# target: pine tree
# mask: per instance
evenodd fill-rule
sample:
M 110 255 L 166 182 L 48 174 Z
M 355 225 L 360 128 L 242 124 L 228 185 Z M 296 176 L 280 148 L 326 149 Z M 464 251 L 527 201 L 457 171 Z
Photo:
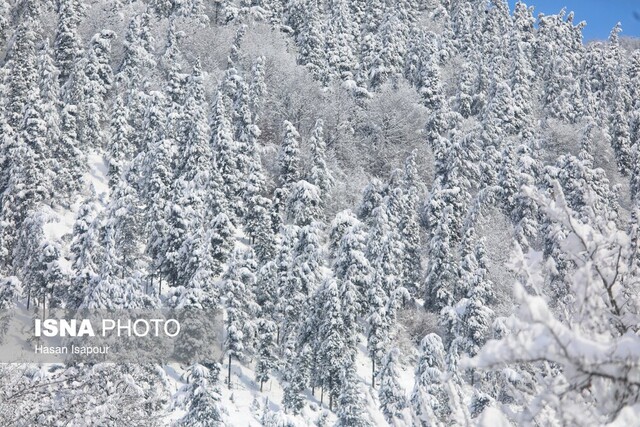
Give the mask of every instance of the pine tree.
M 286 189 L 280 188 L 276 188 L 273 193 L 271 200 L 271 207 L 270 211 L 271 223 L 273 233 L 278 233 L 283 225 L 284 221 L 284 215 L 285 205 L 288 195 Z
M 11 253 L 12 262 L 11 266 L 19 275 L 23 284 L 23 290 L 26 294 L 28 310 L 32 304 L 32 293 L 35 293 L 35 288 L 34 281 L 35 270 L 30 268 L 31 264 L 35 264 L 35 260 L 37 256 L 37 250 L 40 244 L 44 239 L 43 227 L 44 227 L 46 220 L 44 213 L 31 210 L 27 212 L 19 230 L 16 233 L 16 244 Z
M 365 254 L 367 249 L 366 244 L 367 235 L 362 224 L 351 214 L 345 227 L 337 246 L 333 261 L 332 269 L 336 278 L 341 281 L 352 283 L 357 291 L 357 302 L 361 309 L 361 313 L 365 313 L 367 309 L 368 305 L 366 298 L 366 294 L 372 282 L 372 273 L 371 266 Z
M 122 279 L 132 276 L 139 268 L 140 256 L 140 202 L 137 191 L 128 181 L 130 177 L 125 171 L 125 175 L 119 180 L 117 185 L 113 190 L 113 194 L 107 209 L 108 214 L 106 219 L 109 227 L 112 229 L 117 261 L 117 265 L 115 273 Z
M 43 180 L 42 173 L 46 167 L 38 162 L 35 151 L 23 136 L 19 135 L 8 148 L 8 170 L 6 186 L 2 195 L 2 215 L 3 223 L 2 248 L 5 253 L 11 253 L 14 249 L 14 245 L 23 223 L 28 214 L 37 204 L 45 198 L 42 185 Z M 42 132 L 44 125 L 36 117 L 31 118 L 30 123 L 38 133 Z M 42 137 L 32 139 L 36 143 L 42 142 Z
M 33 50 L 32 41 L 33 33 L 25 27 L 18 30 L 15 47 L 22 45 L 25 49 L 25 57 L 21 61 L 15 60 L 12 77 L 9 87 L 9 107 L 14 108 L 17 102 L 25 110 L 20 112 L 16 135 L 12 143 L 7 147 L 8 161 L 7 181 L 2 200 L 4 219 L 12 224 L 13 234 L 9 233 L 5 238 L 5 245 L 11 249 L 11 242 L 27 213 L 41 201 L 50 201 L 54 178 L 50 170 L 51 155 L 47 142 L 47 124 L 43 119 L 43 106 L 37 79 L 37 71 L 34 63 L 24 61 L 33 59 L 28 51 Z M 10 108 L 6 111 L 8 123 L 12 118 L 12 112 Z M 26 82 L 31 82 L 31 86 L 23 86 Z
M 389 10 L 385 15 L 378 31 L 380 39 L 380 47 L 369 71 L 369 80 L 372 88 L 378 88 L 389 79 L 395 82 L 402 73 L 404 69 L 404 57 L 406 53 L 406 41 L 405 37 L 406 33 L 405 26 L 407 24 L 400 19 L 393 10 Z
M 610 133 L 612 146 L 615 154 L 619 171 L 624 174 L 628 174 L 631 166 L 631 148 L 632 144 L 629 127 L 629 123 L 627 115 L 627 108 L 625 105 L 625 99 L 629 96 L 625 88 L 619 87 L 612 102 Z
M 358 218 L 363 221 L 369 222 L 373 209 L 380 205 L 384 196 L 384 187 L 381 181 L 373 177 L 364 189 L 362 193 L 362 199 L 359 206 L 358 213 Z
M 539 69 L 535 71 L 543 77 L 543 102 L 544 108 L 548 115 L 564 121 L 575 122 L 582 112 L 581 102 L 577 102 L 581 97 L 579 83 L 576 78 L 574 70 L 580 67 L 580 53 L 583 48 L 581 37 L 577 40 L 570 34 L 576 31 L 569 19 L 563 22 L 564 10 L 559 15 L 541 16 L 538 34 L 539 41 L 536 45 L 537 51 L 533 52 L 538 62 Z
M 38 55 L 39 81 L 40 92 L 39 96 L 41 104 L 40 113 L 47 127 L 46 136 L 48 146 L 55 146 L 59 141 L 61 137 L 59 106 L 60 108 L 60 87 L 58 83 L 58 70 L 54 63 L 50 47 L 46 39 Z M 57 158 L 49 160 L 56 166 L 55 163 L 61 162 Z
M 485 132 L 483 136 L 487 144 L 496 146 L 500 146 L 502 139 L 511 134 L 515 133 L 515 116 L 513 96 L 509 87 L 505 82 L 496 82 L 492 90 L 484 112 L 483 121 Z
M 10 171 L 16 166 L 13 164 L 14 160 L 9 154 L 16 145 L 16 137 L 14 129 L 7 122 L 4 105 L 0 103 L 0 130 L 1 134 L 0 141 L 0 206 L 3 205 L 2 201 L 4 192 L 7 188 L 10 178 Z M 1 254 L 4 258 L 6 254 Z M 2 234 L 0 231 L 0 237 Z
M 257 334 L 258 332 L 257 341 L 257 361 L 255 370 L 256 374 L 256 380 L 260 385 L 260 391 L 262 392 L 264 383 L 270 379 L 277 366 L 276 352 L 277 350 L 276 342 L 277 336 L 277 329 L 276 324 L 271 320 L 262 318 L 258 321 Z
M 212 236 L 206 236 L 205 227 L 217 213 L 227 219 L 218 203 L 219 193 L 216 193 L 211 179 L 213 172 L 211 161 L 212 157 L 208 140 L 208 129 L 204 104 L 204 95 L 199 67 L 197 62 L 189 82 L 185 108 L 187 113 L 181 124 L 180 137 L 185 144 L 182 162 L 178 164 L 178 178 L 174 182 L 174 198 L 169 216 L 167 217 L 169 233 L 165 241 L 169 248 L 167 255 L 170 266 L 170 280 L 174 286 L 188 286 L 188 282 L 198 268 L 199 260 L 192 260 L 192 252 L 208 246 L 222 252 L 225 247 L 218 247 L 215 242 L 205 242 L 205 239 L 215 239 L 217 233 L 222 232 L 221 240 L 225 240 L 227 224 L 216 224 L 216 218 L 213 219 Z M 211 253 L 211 259 L 207 262 L 206 271 L 215 276 L 221 271 L 220 258 L 226 259 L 227 253 Z
M 169 225 L 167 221 L 166 214 L 171 202 L 170 188 L 173 180 L 172 161 L 175 142 L 168 135 L 167 100 L 161 92 L 151 92 L 146 109 L 142 131 L 145 150 L 145 154 L 139 167 L 142 172 L 143 178 L 140 183 L 141 189 L 140 194 L 145 206 L 145 212 L 144 221 L 148 235 L 146 253 L 151 257 L 150 264 L 151 286 L 157 277 L 160 281 L 161 273 L 165 271 L 166 255 L 163 250 L 166 244 L 166 235 Z
M 265 81 L 265 56 L 258 56 L 256 59 L 252 67 L 252 78 L 249 89 L 250 93 L 250 106 L 253 117 L 253 121 L 255 124 L 259 124 L 265 100 L 267 93 L 267 89 Z
M 218 363 L 212 363 L 205 366 L 196 364 L 189 367 L 187 379 L 188 383 L 185 387 L 184 391 L 187 395 L 187 414 L 177 422 L 176 426 L 215 427 L 221 427 L 225 425 L 223 418 L 224 409 L 221 403 L 220 391 L 217 385 L 220 369 Z
M 253 242 L 253 247 L 260 264 L 263 265 L 273 258 L 276 253 L 276 235 L 273 230 L 271 214 L 271 209 L 272 203 L 270 199 L 258 195 L 252 202 L 247 205 L 251 207 L 247 212 L 245 229 Z
M 535 177 L 539 175 L 541 168 L 538 161 L 534 156 L 532 148 L 527 145 L 521 145 L 516 151 L 518 161 L 516 165 L 517 171 L 517 184 L 520 189 L 514 196 L 513 204 L 514 208 L 510 215 L 516 227 L 516 231 L 517 239 L 525 246 L 529 245 L 529 241 L 534 238 L 538 229 L 538 222 L 539 214 L 537 204 L 522 191 L 523 186 L 532 187 L 535 185 Z
M 372 222 L 367 243 L 367 257 L 372 268 L 373 280 L 388 296 L 395 289 L 396 283 L 401 280 L 401 276 L 400 271 L 402 259 L 402 247 L 399 237 L 389 216 L 389 208 L 385 205 L 381 205 L 374 209 L 372 213 Z
M 112 202 L 109 206 L 100 230 L 100 245 L 103 249 L 99 263 L 101 267 L 97 278 L 88 288 L 80 308 L 85 309 L 151 309 L 158 306 L 160 300 L 146 294 L 140 266 L 139 240 L 135 238 L 138 234 L 135 226 L 138 219 L 134 213 L 137 207 L 133 200 L 132 194 L 128 190 L 128 185 L 124 184 L 118 190 L 123 197 Z M 122 203 L 128 203 L 128 209 L 122 208 Z
M 12 67 L 6 95 L 7 99 L 7 120 L 10 126 L 17 130 L 22 125 L 23 119 L 23 113 L 27 106 L 28 102 L 29 93 L 33 91 L 33 88 L 38 87 L 38 80 L 37 65 L 35 47 L 35 33 L 30 27 L 28 23 L 21 23 L 17 29 L 13 46 L 10 52 L 11 64 Z
M 308 2 L 303 12 L 305 15 L 302 21 L 302 28 L 296 39 L 298 47 L 298 64 L 303 65 L 317 81 L 327 83 L 328 78 L 327 61 L 327 57 L 325 49 L 325 35 L 323 31 L 323 24 L 320 9 L 317 1 Z
M 488 306 L 489 301 L 493 295 L 492 283 L 487 277 L 487 269 L 483 243 L 479 242 L 476 246 L 473 256 L 477 263 L 475 271 L 471 272 L 470 277 L 463 277 L 467 282 L 466 287 L 468 290 L 466 301 L 462 301 L 462 325 L 464 325 L 464 330 L 462 334 L 465 340 L 462 346 L 462 350 L 472 357 L 476 355 L 479 350 L 484 344 L 488 336 L 493 312 Z
M 421 59 L 423 62 L 418 69 L 418 73 L 415 84 L 416 84 L 423 104 L 437 114 L 444 106 L 444 102 L 443 91 L 439 69 L 439 65 L 436 56 L 436 44 L 437 36 L 430 32 L 423 35 L 423 41 L 426 51 Z
M 640 195 L 640 165 L 638 162 L 640 154 L 640 144 L 636 144 L 632 152 L 633 158 L 634 159 L 633 166 L 630 172 L 630 187 L 631 197 L 634 202 L 638 202 Z
M 280 174 L 279 178 L 280 182 L 284 188 L 288 188 L 298 180 L 300 173 L 299 142 L 300 135 L 299 134 L 291 122 L 285 121 L 283 125 L 283 137 L 278 158 L 278 163 L 280 170 Z
M 321 219 L 321 213 L 322 201 L 321 190 L 315 185 L 303 180 L 299 180 L 291 185 L 289 197 L 287 201 L 287 220 L 291 223 L 301 227 Z
M 498 193 L 504 209 L 508 213 L 512 212 L 515 208 L 515 197 L 519 190 L 517 172 L 515 164 L 514 146 L 511 144 L 506 144 L 501 151 L 501 158 L 497 175 L 497 182 L 499 186 Z
M 82 113 L 79 119 L 79 138 L 83 145 L 90 147 L 104 147 L 105 137 L 102 127 L 105 117 L 105 101 L 108 93 L 113 83 L 113 72 L 110 65 L 111 55 L 111 42 L 115 37 L 115 32 L 103 30 L 92 38 L 84 59 L 76 67 L 72 81 L 73 93 L 82 92 L 80 98 L 74 100 Z
M 281 320 L 280 317 L 278 295 L 278 275 L 279 267 L 274 257 L 259 268 L 256 289 L 256 301 L 260 309 L 261 317 L 268 320 L 277 321 Z
M 345 332 L 345 353 L 354 357 L 357 353 L 358 349 L 357 347 L 360 341 L 358 335 L 362 331 L 358 322 L 360 313 L 362 312 L 358 289 L 350 280 L 339 281 L 339 288 L 341 303 L 341 310 Z
M 330 409 L 340 396 L 340 391 L 342 387 L 342 380 L 341 373 L 344 369 L 345 357 L 346 356 L 344 352 L 346 344 L 344 338 L 344 326 L 341 311 L 341 304 L 339 290 L 336 282 L 332 279 L 327 279 L 320 291 L 320 304 L 321 304 L 319 325 L 320 357 L 319 363 L 323 387 L 329 396 Z
M 193 72 L 188 81 L 185 105 L 185 116 L 181 124 L 181 137 L 180 141 L 184 141 L 183 163 L 178 165 L 180 177 L 186 181 L 196 182 L 202 187 L 202 191 L 206 192 L 207 181 L 212 176 L 211 167 L 212 156 L 208 138 L 209 132 L 201 71 L 199 61 L 195 62 Z M 203 193 L 202 198 L 207 199 Z
M 54 46 L 56 63 L 60 71 L 59 78 L 63 85 L 71 74 L 76 63 L 82 57 L 82 43 L 77 31 L 81 19 L 82 9 L 82 3 L 75 0 L 61 0 L 58 4 L 58 21 L 55 34 Z
M 353 226 L 359 222 L 351 210 L 347 209 L 337 213 L 331 223 L 329 229 L 329 254 L 332 261 L 336 260 L 339 252 L 341 241 L 347 231 Z
M 113 236 L 114 232 L 112 227 L 106 227 L 104 223 L 104 213 L 94 220 L 95 226 L 98 233 L 98 241 L 101 249 L 98 260 L 99 266 L 99 270 L 97 276 L 88 284 L 82 297 L 82 302 L 79 307 L 81 309 L 109 309 L 122 308 L 119 304 L 122 301 L 117 299 L 120 295 L 119 284 L 119 279 L 115 270 L 117 261 L 115 250 L 115 244 Z
M 53 59 L 53 53 L 48 46 L 48 42 L 46 40 L 39 54 L 40 108 L 40 113 L 46 127 L 45 137 L 47 149 L 42 155 L 48 157 L 49 168 L 56 173 L 52 179 L 54 187 L 62 190 L 62 201 L 66 197 L 71 197 L 75 191 L 80 190 L 81 182 L 81 177 L 84 167 L 82 163 L 83 157 L 77 146 L 75 115 L 77 111 L 74 106 L 65 106 L 60 112 L 60 89 L 58 77 L 59 73 Z
M 129 142 L 133 130 L 129 124 L 127 114 L 128 112 L 124 105 L 122 98 L 118 97 L 113 108 L 113 114 L 111 122 L 111 135 L 109 147 L 109 157 L 108 161 L 109 167 L 108 173 L 109 181 L 109 186 L 113 191 L 120 179 L 122 179 L 123 170 L 131 152 Z
M 380 381 L 380 387 L 378 391 L 378 395 L 381 409 L 387 421 L 390 425 L 401 425 L 403 421 L 402 411 L 408 406 L 407 398 L 400 382 L 398 367 L 400 351 L 394 347 L 388 353 L 382 362 L 382 366 L 378 374 Z
M 2 279 L 0 283 L 2 285 L 0 293 L 0 309 L 4 312 L 0 317 L 0 343 L 3 343 L 14 315 L 9 312 L 9 310 L 15 307 L 22 294 L 22 285 L 19 279 L 14 276 L 10 276 Z
M 358 380 L 355 367 L 355 361 L 348 359 L 345 363 L 341 375 L 342 390 L 341 388 L 338 404 L 336 427 L 369 427 L 372 425 L 365 413 L 365 409 L 363 404 Z
M 236 31 L 228 58 L 227 63 L 227 69 L 234 69 L 239 70 L 239 64 L 241 52 L 241 46 L 246 33 L 247 26 L 243 24 L 238 26 Z
M 446 306 L 450 305 L 452 298 L 452 294 L 457 278 L 457 269 L 453 252 L 454 248 L 451 238 L 451 219 L 452 211 L 451 207 L 445 207 L 442 217 L 435 231 L 429 247 L 429 261 L 425 285 L 425 307 L 433 311 L 438 312 Z
M 154 41 L 150 33 L 149 23 L 150 17 L 146 12 L 133 16 L 129 24 L 124 44 L 125 49 L 122 61 L 118 71 L 118 78 L 124 81 L 126 86 L 133 87 L 140 86 L 142 70 L 147 67 L 151 68 L 155 66 L 155 61 L 153 57 L 153 47 Z
M 58 159 L 58 165 L 59 169 L 54 186 L 64 190 L 69 197 L 81 190 L 82 176 L 86 167 L 84 163 L 85 156 L 78 146 L 77 133 L 77 108 L 73 105 L 67 105 L 62 109 L 61 116 L 61 136 L 54 154 Z
M 179 142 L 179 134 L 180 124 L 184 117 L 184 106 L 187 90 L 188 74 L 182 73 L 182 63 L 184 60 L 179 45 L 179 41 L 183 34 L 176 30 L 175 20 L 170 20 L 165 51 L 162 58 L 164 64 L 167 71 L 167 78 L 168 82 L 166 92 L 170 102 L 169 115 L 169 136 Z
M 234 110 L 233 114 L 234 120 L 234 138 L 237 142 L 237 161 L 239 178 L 241 182 L 242 189 L 240 190 L 243 203 L 246 199 L 245 194 L 249 186 L 253 187 L 252 193 L 257 194 L 263 192 L 265 181 L 262 171 L 262 166 L 258 144 L 258 139 L 261 133 L 260 129 L 254 124 L 251 110 L 250 89 L 246 83 L 242 82 L 240 89 L 236 95 L 234 102 Z M 244 206 L 240 213 L 244 216 L 248 206 Z
M 212 221 L 209 227 L 211 231 L 211 246 L 213 249 L 214 273 L 219 273 L 222 271 L 222 267 L 232 252 L 235 232 L 235 228 L 225 213 L 219 213 Z
M 355 64 L 355 55 L 353 49 L 357 46 L 356 29 L 351 16 L 351 12 L 346 1 L 342 0 L 335 0 L 332 6 L 332 14 L 331 19 L 328 24 L 326 35 L 326 47 L 329 65 L 334 76 L 342 80 L 349 87 L 353 84 Z
M 419 222 L 416 205 L 417 205 L 417 196 L 414 190 L 410 190 L 406 196 L 407 205 L 403 211 L 400 224 L 400 238 L 402 242 L 402 286 L 410 292 L 415 294 L 419 288 L 422 275 L 421 254 L 422 249 Z
M 372 386 L 375 387 L 377 375 L 381 366 L 382 359 L 387 352 L 387 348 L 390 340 L 390 332 L 391 326 L 388 314 L 389 297 L 378 281 L 373 281 L 367 291 L 366 298 L 368 308 L 366 322 L 367 320 L 367 350 L 372 363 Z
M 298 246 L 300 228 L 292 225 L 283 227 L 280 247 L 276 259 L 276 277 L 275 281 L 279 302 L 277 306 L 278 315 L 281 320 L 281 330 L 280 334 L 282 343 L 292 339 L 298 334 L 306 307 L 309 291 L 308 289 L 303 288 L 303 280 L 296 263 L 296 250 Z M 307 278 L 313 279 L 313 275 Z
M 77 217 L 73 229 L 73 236 L 70 251 L 72 255 L 72 273 L 69 297 L 67 304 L 73 309 L 78 308 L 82 302 L 82 299 L 86 292 L 88 286 L 95 281 L 99 270 L 96 258 L 98 232 L 95 221 L 97 214 L 97 208 L 94 194 L 83 202 L 78 211 Z
M 223 186 L 226 198 L 233 205 L 237 206 L 241 193 L 241 187 L 242 177 L 238 162 L 238 151 L 239 147 L 233 137 L 233 131 L 224 105 L 222 93 L 218 92 L 215 105 L 213 111 L 211 127 L 212 131 L 211 144 L 214 150 L 215 164 L 223 180 Z
M 166 227 L 161 223 L 164 229 L 164 236 L 160 242 L 159 253 L 163 253 L 162 272 L 171 286 L 185 286 L 186 282 L 185 273 L 182 268 L 184 267 L 184 261 L 181 255 L 188 255 L 181 251 L 182 246 L 189 232 L 190 223 L 193 221 L 193 210 L 189 205 L 194 202 L 188 198 L 192 192 L 187 182 L 183 180 L 176 180 L 172 188 L 174 193 L 172 199 L 165 208 L 164 219 L 166 223 Z M 192 230 L 197 230 L 198 227 L 194 226 Z
M 303 394 L 306 387 L 306 376 L 304 370 L 304 362 L 305 354 L 297 347 L 295 337 L 289 337 L 284 345 L 285 347 L 284 353 L 285 359 L 285 370 L 283 374 L 284 388 L 283 405 L 286 412 L 296 415 L 300 414 L 305 405 L 305 400 Z
M 253 339 L 252 335 L 255 331 L 252 319 L 256 309 L 252 287 L 251 283 L 246 283 L 246 274 L 253 275 L 252 271 L 247 271 L 243 263 L 244 254 L 240 251 L 234 251 L 230 260 L 228 268 L 223 277 L 223 295 L 226 312 L 225 330 L 226 336 L 224 345 L 228 358 L 228 374 L 227 381 L 229 389 L 231 389 L 231 364 L 233 358 L 243 360 L 247 351 L 251 349 Z
M 425 427 L 445 422 L 450 411 L 448 397 L 443 384 L 444 358 L 444 349 L 440 337 L 434 334 L 429 334 L 422 340 L 420 350 L 421 351 L 415 374 L 416 379 L 410 401 L 414 425 Z
M 322 194 L 323 203 L 326 204 L 329 193 L 333 186 L 335 181 L 331 172 L 326 164 L 326 145 L 324 139 L 324 132 L 323 130 L 324 122 L 320 119 L 316 121 L 309 144 L 311 147 L 312 165 L 310 170 L 307 175 L 307 181 L 315 185 L 321 190 Z
M 14 268 L 22 280 L 23 288 L 27 293 L 27 309 L 32 305 L 39 307 L 42 317 L 46 317 L 46 309 L 60 306 L 61 298 L 66 296 L 65 287 L 67 280 L 61 269 L 61 242 L 49 238 L 44 231 L 46 226 L 52 219 L 46 210 L 30 210 L 26 215 L 20 227 L 15 248 L 13 252 Z
M 6 42 L 8 35 L 9 23 L 6 17 L 7 13 L 7 9 L 9 8 L 9 3 L 3 2 L 0 6 L 0 43 Z
M 474 93 L 473 70 L 471 63 L 464 63 L 459 74 L 459 77 L 457 85 L 456 99 L 453 103 L 455 111 L 465 118 L 470 117 L 474 112 Z
M 308 297 L 312 295 L 318 287 L 321 281 L 323 274 L 322 269 L 324 265 L 323 236 L 323 224 L 318 222 L 312 222 L 299 229 L 298 236 L 294 250 L 295 264 L 296 268 L 301 284 L 301 292 Z

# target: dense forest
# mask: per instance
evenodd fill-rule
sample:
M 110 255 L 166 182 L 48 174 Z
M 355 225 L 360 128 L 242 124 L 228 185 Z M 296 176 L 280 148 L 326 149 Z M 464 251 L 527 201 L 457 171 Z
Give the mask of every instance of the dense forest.
M 613 27 L 608 41 L 585 43 L 573 13 L 539 14 L 520 1 L 512 11 L 504 0 L 0 0 L 0 311 L 0 348 L 13 308 L 25 308 L 42 317 L 50 310 L 216 309 L 224 312 L 223 355 L 219 360 L 202 360 L 196 343 L 186 363 L 0 363 L 0 421 L 7 426 L 445 426 L 541 426 L 636 425 L 640 411 L 640 44 Z

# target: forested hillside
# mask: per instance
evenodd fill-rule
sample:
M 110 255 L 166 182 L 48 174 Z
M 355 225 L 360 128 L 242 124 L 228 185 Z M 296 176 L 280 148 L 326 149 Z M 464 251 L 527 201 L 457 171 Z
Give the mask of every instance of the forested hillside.
M 220 360 L 201 360 L 195 348 L 190 363 L 0 364 L 0 422 L 7 426 L 473 426 L 541 426 L 635 425 L 640 414 L 640 53 L 638 41 L 621 39 L 621 26 L 612 29 L 609 41 L 584 43 L 580 24 L 566 10 L 545 17 L 520 1 L 512 11 L 503 0 L 0 0 L 0 331 L 0 348 L 13 307 L 28 308 L 38 317 L 55 308 L 120 310 L 147 308 L 223 310 L 224 355 Z

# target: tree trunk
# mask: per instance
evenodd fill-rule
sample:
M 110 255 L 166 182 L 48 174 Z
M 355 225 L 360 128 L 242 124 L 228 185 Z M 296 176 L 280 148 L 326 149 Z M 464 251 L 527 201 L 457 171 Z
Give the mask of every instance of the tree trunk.
M 230 391 L 231 387 L 231 368 L 232 356 L 233 355 L 229 354 L 228 359 L 228 388 Z
M 376 366 L 375 362 L 375 358 L 372 358 L 372 386 L 374 389 L 376 385 L 375 382 L 375 366 Z
M 261 380 L 260 383 L 260 391 L 262 394 L 263 390 L 263 387 L 264 381 Z

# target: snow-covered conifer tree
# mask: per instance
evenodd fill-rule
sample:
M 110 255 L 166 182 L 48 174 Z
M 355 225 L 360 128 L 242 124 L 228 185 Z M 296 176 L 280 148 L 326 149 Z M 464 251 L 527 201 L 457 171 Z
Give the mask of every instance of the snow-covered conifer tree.
M 444 367 L 444 349 L 440 337 L 435 334 L 429 334 L 421 341 L 420 350 L 420 356 L 415 373 L 415 382 L 410 401 L 412 417 L 414 425 L 425 427 L 444 422 L 450 412 L 449 405 L 449 399 L 443 383 Z
M 310 170 L 307 174 L 307 181 L 317 186 L 321 190 L 322 194 L 323 203 L 326 203 L 329 193 L 333 186 L 335 181 L 331 172 L 326 163 L 326 145 L 324 139 L 324 133 L 323 129 L 324 123 L 321 119 L 316 121 L 309 143 L 311 145 L 312 165 Z
M 304 180 L 300 180 L 291 185 L 290 190 L 289 197 L 287 201 L 287 218 L 289 222 L 298 226 L 304 226 L 321 219 L 322 195 L 319 187 Z
M 369 427 L 372 425 L 365 412 L 364 404 L 361 393 L 358 378 L 356 372 L 355 361 L 347 359 L 341 373 L 341 380 L 342 386 L 339 397 L 337 413 L 337 419 L 336 427 L 345 427 L 349 426 L 360 427 Z
M 257 332 L 257 361 L 255 370 L 256 374 L 256 380 L 260 386 L 262 392 L 264 383 L 271 379 L 274 372 L 277 366 L 277 345 L 276 341 L 277 337 L 277 328 L 275 322 L 266 318 L 262 318 L 258 321 Z
M 228 387 L 231 388 L 231 367 L 232 359 L 243 360 L 252 345 L 252 333 L 256 333 L 252 318 L 257 308 L 254 299 L 253 288 L 242 279 L 245 274 L 254 274 L 249 271 L 244 271 L 243 260 L 244 253 L 235 250 L 229 262 L 229 266 L 223 278 L 223 283 L 222 287 L 224 304 L 226 308 L 225 333 L 225 348 L 228 359 L 228 374 L 227 379 Z
M 95 280 L 99 269 L 96 261 L 98 231 L 95 223 L 97 206 L 93 194 L 92 197 L 86 199 L 80 207 L 77 216 L 73 229 L 73 238 L 70 249 L 72 256 L 72 274 L 69 295 L 69 299 L 66 303 L 72 308 L 78 308 L 82 302 L 82 298 L 85 293 L 88 286 Z
M 217 385 L 220 369 L 219 365 L 215 362 L 204 366 L 198 363 L 189 367 L 187 379 L 188 383 L 184 388 L 186 408 L 187 412 L 176 424 L 176 426 L 217 427 L 221 427 L 225 425 L 223 415 L 225 412 L 222 405 L 220 391 Z
M 381 409 L 387 422 L 393 426 L 400 425 L 405 421 L 402 412 L 408 405 L 408 400 L 400 382 L 398 365 L 400 352 L 397 348 L 393 347 L 388 353 L 382 362 L 382 366 L 378 374 L 380 380 L 380 384 L 378 394 Z
M 283 187 L 288 188 L 297 181 L 300 175 L 299 141 L 300 135 L 291 122 L 285 121 L 283 125 L 283 137 L 278 158 L 278 164 L 280 168 L 280 175 L 279 180 Z
M 452 232 L 451 228 L 451 207 L 444 208 L 442 217 L 436 229 L 432 238 L 428 249 L 429 255 L 429 261 L 425 283 L 425 306 L 431 310 L 438 312 L 445 306 L 450 305 L 452 296 L 453 290 L 457 281 L 457 267 L 453 252 L 454 248 L 451 237 Z

